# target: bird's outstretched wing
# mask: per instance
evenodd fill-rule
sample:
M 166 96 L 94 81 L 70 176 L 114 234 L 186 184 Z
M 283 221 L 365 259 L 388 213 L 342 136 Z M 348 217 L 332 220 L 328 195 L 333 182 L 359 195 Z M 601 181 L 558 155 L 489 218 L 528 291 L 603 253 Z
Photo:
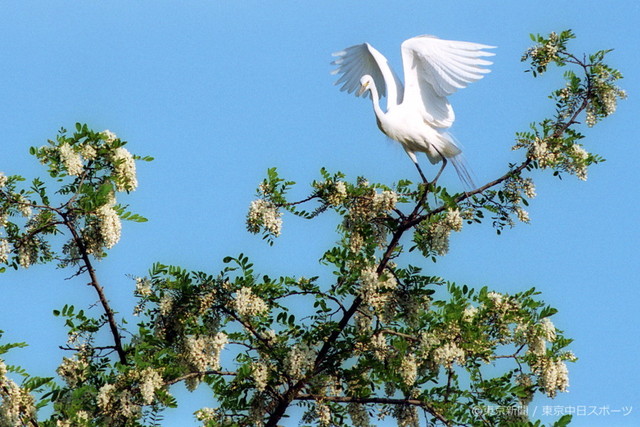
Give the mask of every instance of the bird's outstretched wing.
M 341 74 L 340 78 L 336 81 L 335 85 L 342 85 L 340 89 L 349 93 L 357 91 L 360 87 L 360 80 L 363 75 L 371 75 L 374 81 L 380 97 L 387 96 L 387 107 L 398 105 L 402 102 L 403 86 L 401 82 L 389 65 L 386 58 L 378 51 L 367 43 L 352 46 L 332 55 L 338 58 L 331 63 L 338 67 L 331 74 Z
M 455 118 L 453 111 L 446 97 L 471 83 L 480 79 L 491 70 L 482 67 L 493 64 L 481 58 L 495 55 L 482 49 L 494 48 L 491 46 L 468 42 L 443 40 L 433 36 L 424 35 L 409 39 L 402 43 L 402 53 L 405 81 L 405 87 L 403 99 L 404 104 L 411 104 L 420 110 L 425 120 L 433 126 L 444 128 L 451 126 Z

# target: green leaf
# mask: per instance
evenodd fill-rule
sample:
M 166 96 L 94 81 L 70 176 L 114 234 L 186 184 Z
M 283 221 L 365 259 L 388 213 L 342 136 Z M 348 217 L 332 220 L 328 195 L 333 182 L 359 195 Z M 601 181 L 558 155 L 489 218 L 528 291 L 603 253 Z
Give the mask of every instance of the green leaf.
M 563 416 L 552 425 L 555 427 L 562 427 L 566 426 L 570 423 L 572 419 L 572 415 L 568 414 L 567 414 Z
M 37 389 L 46 384 L 51 382 L 53 379 L 53 377 L 30 377 L 23 383 L 23 387 L 29 391 L 37 390 Z

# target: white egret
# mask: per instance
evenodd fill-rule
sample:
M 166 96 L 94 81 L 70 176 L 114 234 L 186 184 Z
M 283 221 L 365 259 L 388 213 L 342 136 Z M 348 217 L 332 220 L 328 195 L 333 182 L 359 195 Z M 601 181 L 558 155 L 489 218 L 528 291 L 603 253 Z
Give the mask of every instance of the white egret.
M 449 160 L 452 162 L 460 178 L 468 186 L 472 188 L 473 184 L 461 154 L 462 150 L 447 130 L 453 123 L 455 116 L 447 97 L 470 83 L 480 79 L 491 70 L 482 67 L 493 64 L 481 58 L 495 54 L 482 50 L 494 48 L 488 45 L 459 41 L 444 40 L 433 36 L 424 35 L 405 40 L 401 46 L 405 86 L 401 82 L 383 55 L 368 43 L 359 44 L 333 54 L 337 59 L 331 63 L 338 66 L 332 74 L 341 74 L 335 85 L 342 85 L 341 90 L 361 96 L 368 92 L 371 97 L 378 127 L 387 136 L 400 143 L 416 166 L 423 180 L 428 183 L 418 163 L 416 152 L 424 152 L 432 164 L 442 161 L 442 166 L 433 181 L 437 180 Z M 387 112 L 381 109 L 379 101 L 382 96 L 387 96 Z

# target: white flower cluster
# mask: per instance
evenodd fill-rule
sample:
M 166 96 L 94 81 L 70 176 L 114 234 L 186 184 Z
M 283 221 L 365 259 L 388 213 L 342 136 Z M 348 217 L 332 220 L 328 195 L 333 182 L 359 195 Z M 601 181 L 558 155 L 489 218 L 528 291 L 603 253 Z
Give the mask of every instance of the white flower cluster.
M 218 292 L 216 289 L 212 289 L 202 295 L 199 299 L 199 314 L 202 315 L 206 314 L 214 305 L 218 297 Z
M 558 160 L 558 155 L 554 151 L 550 149 L 548 144 L 547 144 L 546 140 L 536 137 L 531 145 L 530 149 L 528 154 L 530 158 L 538 162 L 541 168 L 545 168 L 554 166 Z M 515 145 L 512 149 L 516 149 L 526 145 L 526 142 L 523 142 Z
M 99 391 L 97 398 L 97 403 L 100 408 L 106 409 L 109 405 L 112 395 L 115 390 L 115 385 L 108 383 L 102 386 Z
M 8 371 L 4 361 L 0 359 L 0 426 L 19 426 L 31 424 L 28 420 L 32 420 L 36 418 L 36 411 L 33 397 L 24 389 L 20 387 L 12 380 L 6 377 Z
M 509 311 L 517 310 L 519 306 L 518 302 L 512 297 L 508 295 L 504 295 L 497 292 L 492 291 L 487 293 L 487 297 L 492 303 L 488 306 L 496 313 L 501 315 Z
M 331 409 L 326 403 L 322 402 L 316 402 L 315 409 L 316 414 L 319 426 L 327 427 L 331 425 Z
M 58 151 L 60 155 L 60 158 L 68 174 L 72 176 L 80 176 L 83 172 L 84 169 L 81 156 L 73 150 L 71 146 L 66 143 L 62 143 L 58 148 Z
M 0 188 L 2 188 L 6 186 L 8 180 L 7 176 L 4 173 L 0 172 Z
M 81 147 L 80 154 L 84 159 L 88 160 L 92 160 L 96 158 L 97 154 L 97 152 L 95 148 L 91 145 L 87 143 L 88 144 L 85 144 Z
M 435 333 L 431 332 L 422 332 L 420 335 L 420 342 L 419 347 L 420 351 L 418 353 L 423 355 L 427 355 L 435 348 L 440 345 L 440 340 Z
M 552 61 L 556 58 L 558 50 L 558 46 L 557 44 L 559 39 L 557 34 L 553 31 L 549 36 L 549 40 L 545 43 L 538 45 L 528 49 L 523 58 L 523 60 L 529 57 L 533 58 L 537 63 L 538 67 L 545 67 Z
M 199 421 L 204 421 L 206 425 L 207 420 L 208 421 L 215 421 L 217 417 L 217 410 L 212 408 L 204 408 L 197 410 L 194 414 L 195 418 Z
M 515 332 L 521 339 L 515 342 L 526 343 L 528 347 L 528 354 L 535 355 L 535 359 L 531 364 L 532 369 L 538 378 L 539 384 L 544 390 L 549 397 L 554 397 L 558 391 L 562 392 L 566 392 L 569 384 L 568 370 L 564 360 L 576 360 L 575 356 L 570 352 L 565 353 L 560 359 L 550 358 L 547 354 L 547 342 L 554 342 L 557 338 L 557 331 L 550 318 L 545 318 L 535 325 L 518 325 Z
M 188 337 L 185 343 L 186 359 L 193 369 L 198 372 L 204 372 L 207 368 L 220 369 L 220 355 L 228 341 L 227 335 L 223 332 L 219 332 L 214 336 L 206 336 L 198 337 L 192 336 Z
M 243 287 L 236 292 L 236 296 L 233 302 L 233 307 L 241 317 L 248 317 L 261 315 L 268 311 L 269 307 L 262 299 L 254 294 L 251 288 L 247 287 Z
M 518 220 L 524 223 L 528 223 L 530 222 L 530 218 L 528 212 L 521 207 L 519 205 L 514 208 L 517 218 L 518 216 Z
M 34 238 L 32 241 L 26 240 L 22 240 L 17 248 L 18 252 L 18 260 L 21 267 L 26 268 L 37 262 L 38 251 L 37 250 L 37 246 Z
M 353 253 L 357 253 L 362 247 L 364 243 L 364 240 L 363 235 L 355 231 L 352 231 L 349 236 L 349 250 Z
M 142 297 L 147 297 L 152 294 L 151 281 L 146 277 L 136 277 L 135 282 L 136 280 L 135 294 Z
M 370 418 L 365 405 L 358 403 L 349 403 L 347 406 L 347 410 L 351 419 L 352 425 L 354 427 L 373 427 L 370 423 Z
M 376 193 L 373 198 L 372 202 L 374 210 L 379 211 L 388 211 L 394 209 L 397 203 L 397 195 L 394 191 L 385 190 L 380 193 Z
M 541 357 L 545 356 L 546 352 L 546 343 L 555 341 L 557 336 L 555 327 L 549 318 L 544 318 L 538 325 L 526 326 L 519 326 L 519 329 L 524 330 L 524 337 L 528 347 L 529 352 Z
M 276 237 L 280 236 L 282 225 L 281 213 L 273 203 L 263 199 L 259 199 L 251 202 L 251 203 L 247 217 L 247 228 L 249 232 L 256 234 L 263 228 L 270 234 Z
M 158 371 L 150 367 L 146 367 L 139 375 L 140 391 L 142 398 L 144 404 L 148 405 L 152 404 L 155 398 L 155 391 L 161 389 L 165 385 L 162 377 Z
M 264 391 L 266 388 L 268 380 L 269 370 L 268 366 L 263 362 L 256 362 L 251 365 L 251 375 L 255 383 L 256 390 L 260 392 Z
M 603 106 L 604 112 L 607 116 L 612 114 L 616 111 L 617 107 L 617 98 L 615 92 L 611 90 L 606 90 L 601 95 L 601 99 Z M 588 123 L 592 126 L 593 126 L 593 123 Z
M 113 165 L 116 182 L 116 189 L 119 191 L 132 191 L 136 189 L 138 184 L 137 179 L 135 161 L 129 151 L 123 147 L 118 147 L 114 152 L 111 159 Z
M 379 333 L 374 334 L 371 338 L 370 342 L 369 347 L 373 353 L 376 358 L 381 361 L 385 361 L 386 357 L 388 353 L 389 346 L 388 346 L 386 338 L 384 334 L 379 332 Z
M 567 149 L 551 148 L 545 140 L 536 137 L 532 144 L 529 144 L 526 139 L 521 141 L 512 148 L 514 149 L 521 148 L 530 145 L 528 157 L 538 162 L 539 166 L 543 169 L 551 167 L 564 170 L 569 173 L 576 175 L 580 180 L 587 180 L 587 161 L 590 154 L 579 144 L 574 144 Z M 529 190 L 529 195 L 525 187 L 525 194 L 532 198 L 531 194 L 535 195 L 535 190 Z M 590 114 L 588 110 L 587 115 L 587 123 L 590 120 L 595 120 L 595 118 L 590 119 Z
M 160 300 L 158 306 L 159 311 L 162 316 L 166 317 L 171 313 L 173 306 L 174 300 L 173 296 L 169 293 L 166 293 Z
M 535 186 L 532 180 L 529 178 L 524 179 L 519 176 L 514 176 L 506 181 L 503 189 L 503 193 L 508 200 L 512 203 L 511 209 L 516 215 L 521 222 L 530 223 L 528 212 L 521 207 L 522 193 L 524 193 L 526 197 L 531 198 L 536 196 Z
M 110 249 L 120 240 L 122 227 L 120 218 L 114 207 L 116 199 L 112 197 L 108 202 L 97 209 L 94 214 L 94 221 L 82 230 L 82 235 L 87 252 L 97 257 L 101 256 L 104 248 Z M 75 257 L 79 256 L 75 242 L 71 241 L 68 245 L 71 256 Z
M 21 195 L 19 195 L 17 200 L 18 208 L 22 216 L 26 218 L 30 218 L 31 217 L 33 213 L 32 211 L 31 202 L 25 198 Z
M 589 127 L 594 126 L 598 120 L 598 113 L 606 117 L 614 113 L 617 108 L 617 99 L 627 99 L 627 93 L 618 87 L 611 84 L 611 81 L 616 80 L 620 77 L 613 76 L 611 72 L 603 67 L 593 67 L 598 70 L 592 81 L 593 87 L 592 92 L 598 100 L 591 99 L 591 102 L 587 108 L 586 115 L 586 122 Z
M 453 342 L 447 342 L 442 345 L 436 348 L 433 352 L 433 360 L 435 364 L 441 365 L 447 368 L 451 368 L 454 363 L 459 365 L 463 365 L 465 361 L 465 355 L 464 351 Z
M 463 313 L 462 320 L 466 322 L 472 322 L 478 311 L 478 308 L 470 305 L 465 308 L 465 309 Z
M 365 242 L 365 239 L 375 241 L 379 246 L 383 246 L 389 229 L 377 218 L 386 217 L 386 212 L 394 208 L 397 202 L 397 194 L 392 191 L 385 190 L 378 194 L 366 181 L 359 181 L 359 187 L 366 188 L 366 192 L 361 196 L 353 199 L 349 207 L 349 213 L 345 216 L 342 227 L 347 233 L 350 251 L 355 253 L 359 251 Z
M 135 403 L 131 389 L 120 390 L 113 384 L 107 383 L 100 388 L 97 398 L 97 404 L 100 409 L 111 418 L 117 418 L 134 419 L 139 417 L 141 412 L 141 407 Z
M 535 185 L 531 178 L 524 178 L 518 176 L 510 178 L 505 184 L 504 191 L 505 196 L 511 201 L 517 204 L 520 200 L 521 193 L 523 193 L 529 198 L 534 198 L 536 195 Z
M 449 209 L 442 220 L 429 224 L 425 234 L 428 242 L 428 246 L 438 255 L 442 256 L 449 252 L 449 238 L 452 230 L 458 232 L 462 230 L 463 219 L 458 209 L 453 210 Z
M 394 275 L 387 271 L 379 276 L 378 275 L 374 266 L 368 266 L 360 272 L 361 282 L 361 286 L 359 290 L 359 296 L 362 298 L 363 302 L 374 309 L 377 315 L 384 318 L 388 313 L 391 294 L 385 291 L 396 289 L 398 285 Z
M 566 363 L 560 360 L 552 360 L 547 358 L 543 358 L 541 363 L 537 370 L 538 377 L 545 392 L 549 397 L 555 397 L 558 391 L 563 392 L 567 391 L 569 384 L 569 375 Z
M 285 363 L 290 377 L 294 379 L 300 379 L 305 375 L 308 370 L 312 369 L 315 361 L 316 355 L 315 351 L 306 344 L 295 344 L 289 352 Z
M 107 143 L 111 143 L 115 141 L 117 139 L 117 135 L 109 130 L 108 129 L 101 132 L 100 133 L 105 139 Z
M 416 381 L 418 369 L 415 354 L 411 353 L 401 361 L 400 369 L 399 372 L 403 382 L 406 386 L 410 387 L 414 385 Z
M 326 193 L 325 197 L 328 203 L 333 206 L 338 206 L 346 200 L 347 195 L 347 191 L 345 182 L 341 181 L 331 182 L 330 180 L 325 182 L 317 185 L 317 187 L 325 191 Z
M 80 383 L 86 380 L 87 369 L 89 365 L 84 357 L 76 358 L 75 357 L 71 358 L 64 357 L 62 363 L 57 369 L 58 374 L 67 384 L 71 388 L 75 388 Z
M 542 337 L 546 340 L 550 342 L 554 342 L 557 336 L 556 329 L 554 325 L 551 320 L 547 316 L 540 321 L 540 326 Z
M 277 343 L 278 339 L 278 334 L 273 329 L 269 329 L 264 333 L 264 337 L 271 345 L 275 345 Z
M 11 252 L 11 249 L 9 244 L 7 240 L 3 238 L 0 238 L 0 263 L 6 263 L 8 260 L 8 256 Z
M 418 414 L 416 406 L 412 405 L 397 405 L 394 409 L 393 416 L 396 418 L 398 427 L 420 427 Z
M 462 217 L 458 209 L 453 210 L 449 209 L 446 214 L 444 222 L 448 227 L 449 229 L 457 232 L 461 231 L 463 222 Z
M 377 216 L 386 211 L 393 209 L 397 202 L 397 195 L 394 191 L 385 190 L 378 194 L 372 187 L 367 189 L 368 194 L 357 199 L 351 208 L 349 213 L 354 217 L 371 218 Z M 360 183 L 360 187 L 368 187 L 368 182 Z
M 98 220 L 100 237 L 102 242 L 107 249 L 111 248 L 120 240 L 122 227 L 119 215 L 111 205 L 106 204 L 97 209 L 96 216 Z
M 588 158 L 589 154 L 582 146 L 578 144 L 573 144 L 571 151 L 571 159 L 568 164 L 567 171 L 574 174 L 580 179 L 586 182 L 587 176 L 587 169 L 586 162 Z

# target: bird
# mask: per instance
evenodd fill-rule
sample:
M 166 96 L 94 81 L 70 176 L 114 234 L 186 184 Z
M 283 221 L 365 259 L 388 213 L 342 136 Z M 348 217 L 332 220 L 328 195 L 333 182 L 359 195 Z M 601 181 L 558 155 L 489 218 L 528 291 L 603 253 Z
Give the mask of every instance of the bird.
M 404 86 L 383 55 L 369 43 L 355 45 L 333 54 L 336 59 L 330 64 L 338 67 L 331 72 L 340 75 L 334 85 L 342 85 L 339 90 L 354 93 L 359 97 L 367 95 L 371 98 L 378 128 L 390 138 L 400 143 L 415 165 L 423 181 L 429 183 L 419 165 L 416 153 L 424 152 L 432 165 L 442 161 L 442 165 L 437 175 L 431 182 L 436 182 L 449 160 L 453 164 L 460 179 L 465 186 L 473 188 L 474 184 L 462 154 L 461 146 L 448 131 L 455 119 L 455 114 L 447 97 L 467 85 L 483 78 L 492 62 L 482 58 L 495 55 L 485 50 L 496 47 L 477 43 L 441 39 L 431 35 L 421 35 L 405 40 L 401 45 L 402 62 L 404 74 Z M 386 113 L 380 105 L 380 99 L 386 96 Z

